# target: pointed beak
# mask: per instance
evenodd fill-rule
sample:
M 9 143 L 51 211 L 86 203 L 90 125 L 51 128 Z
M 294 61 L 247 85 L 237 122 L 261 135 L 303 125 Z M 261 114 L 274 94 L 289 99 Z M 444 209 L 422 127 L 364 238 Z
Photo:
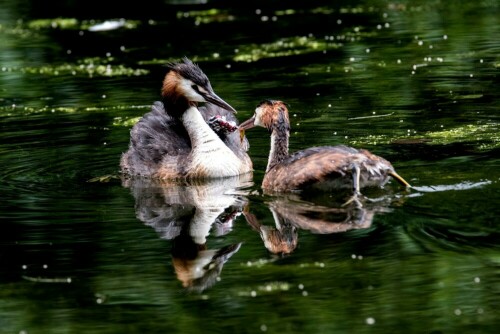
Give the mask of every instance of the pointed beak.
M 400 184 L 405 186 L 407 190 L 408 189 L 413 187 L 404 179 L 398 174 L 394 171 L 395 172 L 389 172 L 388 174 L 397 180 Z
M 222 108 L 232 112 L 236 115 L 237 112 L 234 108 L 213 92 L 209 92 L 203 96 L 207 102 L 209 102 Z
M 240 124 L 239 128 L 243 130 L 246 130 L 251 128 L 255 126 L 254 122 L 255 120 L 255 115 L 249 119 Z

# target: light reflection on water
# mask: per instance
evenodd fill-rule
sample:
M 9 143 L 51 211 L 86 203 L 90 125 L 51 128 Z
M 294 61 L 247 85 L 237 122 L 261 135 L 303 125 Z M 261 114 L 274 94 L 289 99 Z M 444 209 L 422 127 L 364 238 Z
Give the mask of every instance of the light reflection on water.
M 2 11 L 0 31 L 0 195 L 1 228 L 0 239 L 0 318 L 5 332 L 153 332 L 157 331 L 260 332 L 397 332 L 406 327 L 415 331 L 467 331 L 496 332 L 498 289 L 498 149 L 498 40 L 498 6 L 487 1 L 470 4 L 399 4 L 363 1 L 357 6 L 322 7 L 291 11 L 269 9 L 192 13 L 185 17 L 159 17 L 152 23 L 146 19 L 134 29 L 95 32 L 49 28 L 27 31 L 28 18 L 19 23 L 15 4 L 7 4 L 9 11 Z M 241 121 L 251 115 L 257 103 L 266 97 L 288 101 L 292 123 L 291 152 L 311 146 L 345 144 L 364 147 L 388 159 L 415 188 L 405 193 L 392 184 L 363 192 L 369 199 L 362 208 L 344 207 L 346 194 L 326 193 L 279 196 L 264 195 L 260 188 L 269 148 L 268 133 L 262 129 L 248 133 L 255 170 L 252 180 L 208 184 L 149 184 L 143 180 L 121 180 L 117 170 L 120 154 L 128 148 L 130 121 L 142 115 L 158 96 L 166 60 L 186 55 L 198 59 L 218 94 L 237 108 Z M 124 71 L 111 76 L 83 73 L 57 72 L 63 65 L 78 66 L 96 57 L 95 64 L 147 69 L 148 75 L 130 76 Z M 257 62 L 236 61 L 252 55 L 252 45 L 264 45 Z M 182 38 L 165 34 L 170 28 L 185 32 Z M 325 45 L 325 40 L 343 44 L 340 48 Z M 268 33 L 262 35 L 255 26 L 262 25 Z M 22 6 L 25 17 L 30 7 Z

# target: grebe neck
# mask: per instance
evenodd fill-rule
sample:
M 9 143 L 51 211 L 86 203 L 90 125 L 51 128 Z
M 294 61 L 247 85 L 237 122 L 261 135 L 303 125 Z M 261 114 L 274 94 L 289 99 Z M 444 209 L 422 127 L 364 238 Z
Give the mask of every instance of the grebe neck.
M 186 129 L 191 140 L 192 149 L 195 150 L 201 146 L 211 143 L 218 146 L 220 145 L 225 146 L 224 144 L 214 131 L 213 131 L 205 121 L 203 117 L 196 106 L 189 106 L 183 113 L 181 118 L 182 122 Z
M 289 156 L 288 152 L 289 146 L 289 126 L 278 126 L 273 128 L 271 135 L 271 146 L 270 151 L 266 173 L 270 170 L 276 165 L 280 163 L 284 160 Z
M 191 178 L 216 178 L 239 175 L 244 171 L 248 171 L 237 156 L 224 143 L 205 121 L 199 110 L 196 106 L 190 106 L 182 115 L 181 120 L 190 138 L 192 150 L 190 154 L 191 160 L 188 172 L 187 177 Z

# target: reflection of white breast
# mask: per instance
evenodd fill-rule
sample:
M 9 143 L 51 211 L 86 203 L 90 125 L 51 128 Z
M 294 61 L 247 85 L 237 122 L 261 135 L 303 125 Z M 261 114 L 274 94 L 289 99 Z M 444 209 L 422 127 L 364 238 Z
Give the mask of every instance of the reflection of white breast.
M 190 235 L 197 244 L 204 244 L 209 233 L 212 223 L 224 212 L 226 208 L 241 202 L 235 194 L 238 186 L 241 184 L 241 177 L 232 177 L 219 180 L 208 182 L 202 185 L 193 186 L 188 188 L 190 192 L 190 196 L 196 209 L 195 213 L 191 221 L 190 228 Z
M 165 204 L 173 205 L 183 205 L 194 206 L 194 215 L 190 218 L 189 234 L 197 244 L 204 244 L 209 233 L 212 225 L 216 220 L 225 210 L 231 206 L 242 206 L 244 201 L 240 197 L 246 195 L 246 190 L 241 188 L 252 185 L 252 175 L 249 173 L 237 176 L 203 181 L 192 181 L 187 184 L 180 184 L 173 182 L 163 182 L 161 186 Z

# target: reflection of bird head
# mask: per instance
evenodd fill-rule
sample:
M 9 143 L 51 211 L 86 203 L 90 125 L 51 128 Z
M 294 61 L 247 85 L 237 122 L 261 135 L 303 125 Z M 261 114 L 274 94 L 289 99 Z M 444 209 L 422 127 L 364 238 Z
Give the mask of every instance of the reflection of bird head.
M 217 250 L 210 250 L 206 249 L 206 245 L 200 246 L 193 243 L 190 245 L 184 245 L 182 246 L 195 247 L 189 250 L 185 249 L 181 249 L 172 250 L 172 261 L 177 277 L 184 287 L 191 291 L 201 292 L 215 284 L 225 262 L 240 249 L 241 243 L 229 245 Z
M 298 234 L 296 229 L 292 226 L 288 226 L 282 229 L 277 229 L 273 227 L 261 226 L 260 233 L 261 237 L 264 242 L 264 246 L 273 254 L 289 254 L 293 252 L 297 246 L 298 242 Z
M 276 227 L 266 226 L 260 224 L 256 216 L 249 212 L 248 205 L 243 212 L 244 215 L 247 222 L 254 230 L 258 231 L 264 243 L 264 245 L 272 254 L 289 254 L 293 252 L 297 246 L 298 242 L 298 233 L 296 228 L 287 221 L 283 219 L 272 210 Z

